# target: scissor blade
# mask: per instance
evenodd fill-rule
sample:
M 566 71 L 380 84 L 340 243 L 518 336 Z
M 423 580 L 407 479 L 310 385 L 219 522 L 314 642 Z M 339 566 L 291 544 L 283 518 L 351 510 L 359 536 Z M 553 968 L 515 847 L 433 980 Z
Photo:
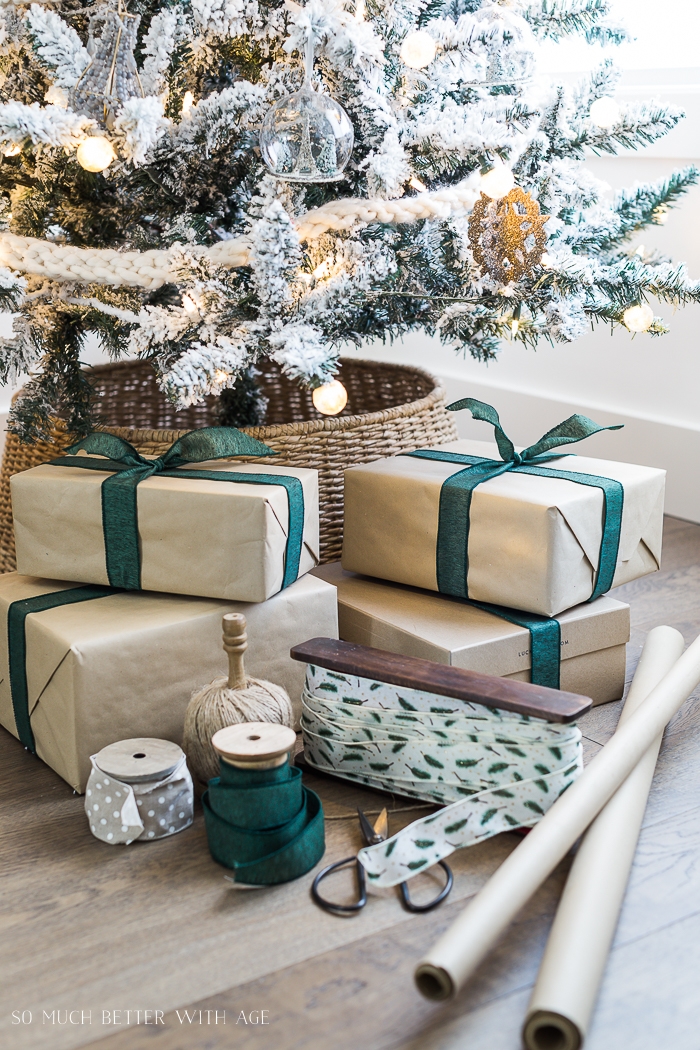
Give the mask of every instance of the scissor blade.
M 379 841 L 384 841 L 388 836 L 388 813 L 386 808 L 383 808 L 373 826 L 373 828 L 375 835 Z
M 374 829 L 362 810 L 358 807 L 357 812 L 360 824 L 361 832 L 366 845 L 375 845 L 378 840 L 375 834 Z

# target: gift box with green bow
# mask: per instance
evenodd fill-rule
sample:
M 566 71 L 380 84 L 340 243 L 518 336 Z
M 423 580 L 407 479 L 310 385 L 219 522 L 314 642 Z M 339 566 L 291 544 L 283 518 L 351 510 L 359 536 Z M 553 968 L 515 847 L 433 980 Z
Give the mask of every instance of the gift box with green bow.
M 318 564 L 319 538 L 318 476 L 316 470 L 236 461 L 232 457 L 269 457 L 274 450 L 232 427 L 196 430 L 177 440 L 161 458 L 141 456 L 128 442 L 106 432 L 95 432 L 68 450 L 67 455 L 13 476 L 11 486 L 18 570 L 24 574 L 125 588 L 262 603 Z
M 573 455 L 561 449 L 604 429 L 583 415 L 572 416 L 527 449 L 518 451 L 503 431 L 495 409 L 472 398 L 448 406 L 453 410 L 469 409 L 474 417 L 494 425 L 496 444 L 466 440 L 349 468 L 345 473 L 345 520 L 342 564 L 346 570 L 439 592 L 457 598 L 551 617 L 582 602 L 593 600 L 608 590 L 657 570 L 660 564 L 665 470 Z
M 136 737 L 156 737 L 181 742 L 185 711 L 193 692 L 226 672 L 227 658 L 220 641 L 223 614 L 244 613 L 248 626 L 247 674 L 280 684 L 289 692 L 297 721 L 300 715 L 305 666 L 290 658 L 290 646 L 315 635 L 337 637 L 336 588 L 308 574 L 263 603 L 242 603 L 157 593 L 143 593 L 29 577 L 14 572 L 0 575 L 0 723 L 79 792 L 84 790 L 91 769 L 90 756 L 114 741 Z

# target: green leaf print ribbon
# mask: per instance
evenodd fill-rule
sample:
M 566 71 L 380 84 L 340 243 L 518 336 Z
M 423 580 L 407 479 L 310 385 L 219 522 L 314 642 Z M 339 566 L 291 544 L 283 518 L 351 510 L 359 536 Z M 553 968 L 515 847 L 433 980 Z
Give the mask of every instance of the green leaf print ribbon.
M 475 488 L 489 480 L 509 471 L 565 480 L 601 489 L 603 493 L 603 520 L 599 560 L 590 601 L 608 591 L 612 585 L 618 556 L 624 496 L 623 484 L 613 479 L 579 472 L 559 470 L 543 465 L 566 454 L 549 454 L 553 448 L 582 440 L 600 431 L 621 429 L 621 425 L 602 427 L 587 417 L 579 414 L 573 415 L 546 433 L 538 442 L 519 453 L 503 430 L 497 411 L 492 406 L 472 398 L 465 398 L 447 406 L 449 411 L 469 410 L 474 418 L 492 424 L 501 460 L 495 460 L 437 449 L 423 449 L 405 454 L 412 457 L 453 463 L 464 467 L 444 480 L 440 495 L 436 557 L 437 584 L 439 592 L 469 600 L 468 586 L 470 514 L 472 495 Z
M 272 473 L 266 474 L 225 471 L 178 469 L 188 464 L 238 456 L 274 456 L 274 450 L 235 428 L 213 427 L 192 431 L 173 443 L 163 456 L 153 459 L 144 458 L 131 444 L 116 436 L 105 432 L 94 432 L 67 450 L 69 454 L 50 461 L 54 465 L 112 472 L 112 476 L 105 479 L 101 487 L 103 532 L 107 573 L 110 585 L 128 590 L 141 590 L 141 560 L 138 525 L 137 486 L 152 475 L 284 487 L 287 492 L 289 519 L 282 590 L 298 578 L 304 526 L 304 497 L 301 481 L 295 477 Z M 76 454 L 81 450 L 103 457 L 94 459 Z
M 385 887 L 395 886 L 460 849 L 511 828 L 534 825 L 582 771 L 581 733 L 575 725 L 562 725 L 476 704 L 334 672 L 309 664 L 303 698 L 302 728 L 307 762 L 319 770 L 372 787 L 445 805 L 439 812 L 411 824 L 386 842 L 361 850 L 359 857 L 374 885 Z

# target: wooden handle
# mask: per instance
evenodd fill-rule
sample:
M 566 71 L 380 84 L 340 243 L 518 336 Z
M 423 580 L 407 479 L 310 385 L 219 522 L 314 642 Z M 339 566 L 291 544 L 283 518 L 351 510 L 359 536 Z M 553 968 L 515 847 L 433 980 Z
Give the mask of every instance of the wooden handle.
M 449 697 L 523 714 L 553 722 L 566 723 L 574 721 L 591 708 L 593 702 L 587 697 L 541 686 L 478 673 L 422 659 L 328 638 L 315 638 L 293 647 L 290 654 L 293 659 L 352 675 Z
M 244 615 L 236 613 L 224 614 L 222 623 L 223 629 L 223 647 L 228 655 L 229 669 L 228 688 L 233 689 L 245 689 L 247 685 L 247 678 L 245 672 L 243 655 L 247 648 L 246 619 Z

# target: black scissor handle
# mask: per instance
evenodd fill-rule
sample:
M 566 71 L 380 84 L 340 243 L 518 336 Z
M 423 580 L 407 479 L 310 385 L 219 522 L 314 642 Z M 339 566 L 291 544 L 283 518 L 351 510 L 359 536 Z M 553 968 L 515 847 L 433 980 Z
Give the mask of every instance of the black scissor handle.
M 432 900 L 424 904 L 416 904 L 410 899 L 407 882 L 400 883 L 399 887 L 401 892 L 403 904 L 406 909 L 412 912 L 420 913 L 429 911 L 440 904 L 449 894 L 453 885 L 453 874 L 448 864 L 444 861 L 438 861 L 439 865 L 444 871 L 446 875 L 446 882 L 443 888 L 437 896 Z
M 330 912 L 351 914 L 359 912 L 367 902 L 367 893 L 365 871 L 355 855 L 324 867 L 315 877 L 311 889 L 312 898 L 317 905 Z M 320 882 L 334 872 L 347 866 L 352 863 L 356 865 L 356 871 L 359 895 L 357 901 L 353 904 L 337 904 L 321 896 L 319 889 Z

